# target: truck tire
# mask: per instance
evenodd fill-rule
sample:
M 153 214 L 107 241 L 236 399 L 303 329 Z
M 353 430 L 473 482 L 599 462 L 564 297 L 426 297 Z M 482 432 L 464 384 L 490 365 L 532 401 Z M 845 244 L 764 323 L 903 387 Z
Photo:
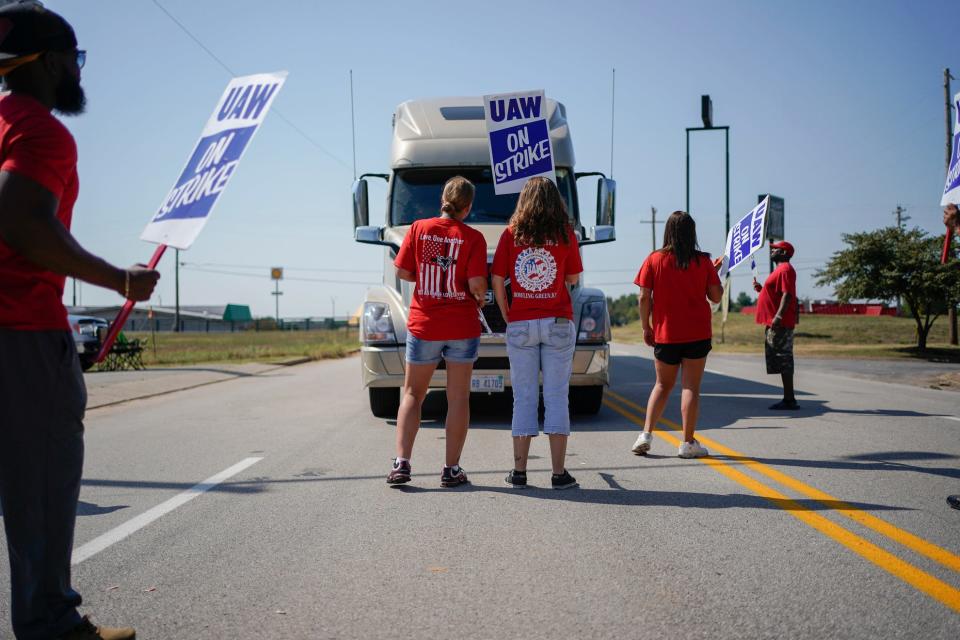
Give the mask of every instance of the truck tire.
M 601 410 L 604 388 L 601 384 L 596 386 L 573 386 L 569 388 L 569 404 L 571 413 L 585 415 L 596 415 Z
M 368 389 L 370 406 L 371 411 L 374 416 L 380 418 L 396 418 L 398 413 L 400 402 L 400 388 L 374 388 L 372 387 Z

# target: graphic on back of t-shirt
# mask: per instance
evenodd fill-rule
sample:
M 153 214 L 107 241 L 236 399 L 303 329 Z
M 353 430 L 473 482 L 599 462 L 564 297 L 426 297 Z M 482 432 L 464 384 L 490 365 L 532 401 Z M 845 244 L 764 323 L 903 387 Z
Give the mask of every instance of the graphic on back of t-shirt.
M 520 252 L 515 262 L 514 273 L 518 284 L 528 292 L 541 292 L 551 287 L 556 280 L 558 271 L 555 257 L 547 250 L 540 247 L 530 247 Z M 514 296 L 523 297 L 522 292 L 515 292 Z
M 419 239 L 422 244 L 422 260 L 419 266 L 419 275 L 417 289 L 420 296 L 442 299 L 465 299 L 465 292 L 458 290 L 457 285 L 457 269 L 460 250 L 464 240 L 460 238 L 439 236 L 426 233 L 421 235 Z

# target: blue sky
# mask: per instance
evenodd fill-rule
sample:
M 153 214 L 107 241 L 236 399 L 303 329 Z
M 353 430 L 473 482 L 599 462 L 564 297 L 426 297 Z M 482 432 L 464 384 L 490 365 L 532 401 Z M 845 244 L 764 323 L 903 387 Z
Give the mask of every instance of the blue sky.
M 409 98 L 494 93 L 540 88 L 566 105 L 580 171 L 611 169 L 611 69 L 617 69 L 613 174 L 618 183 L 617 243 L 584 248 L 586 280 L 614 296 L 632 292 L 634 273 L 651 248 L 650 206 L 656 206 L 659 218 L 684 206 L 684 127 L 700 126 L 700 94 L 712 95 L 715 124 L 731 127 L 731 218 L 752 208 L 760 192 L 785 198 L 786 237 L 797 246 L 798 294 L 822 298 L 833 292 L 813 287 L 812 272 L 842 246 L 841 234 L 890 225 L 896 204 L 906 207 L 910 224 L 941 234 L 939 199 L 945 174 L 944 67 L 960 77 L 960 52 L 948 26 L 960 16 L 957 2 L 812 1 L 808 2 L 353 2 L 218 0 L 61 0 L 46 3 L 71 21 L 89 58 L 83 72 L 89 112 L 65 121 L 79 143 L 81 188 L 72 230 L 85 247 L 120 265 L 147 260 L 154 248 L 138 237 L 178 175 L 231 74 L 165 14 L 163 7 L 236 75 L 287 69 L 288 81 L 196 244 L 181 255 L 181 304 L 248 303 L 257 315 L 273 315 L 269 266 L 286 267 L 280 313 L 287 317 L 341 315 L 358 307 L 367 284 L 377 282 L 380 249 L 353 243 L 349 192 L 352 180 L 349 71 L 354 73 L 357 171 L 382 172 L 389 170 L 390 121 L 395 105 Z M 691 141 L 691 212 L 697 220 L 702 249 L 718 254 L 723 247 L 723 135 L 718 132 L 696 134 Z M 162 279 L 153 302 L 171 305 L 174 298 L 173 253 L 161 262 Z M 120 303 L 118 295 L 85 284 L 80 291 L 85 305 Z M 734 278 L 734 293 L 749 288 L 749 273 Z M 372 192 L 375 219 L 382 214 L 382 190 Z M 64 302 L 73 301 L 69 281 Z

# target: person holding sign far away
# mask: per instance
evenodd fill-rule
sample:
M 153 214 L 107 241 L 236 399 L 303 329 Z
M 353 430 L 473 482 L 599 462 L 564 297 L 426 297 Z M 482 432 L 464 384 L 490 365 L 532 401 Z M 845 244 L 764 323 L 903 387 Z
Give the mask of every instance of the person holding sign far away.
M 765 325 L 765 352 L 767 374 L 781 374 L 783 386 L 783 399 L 768 408 L 772 410 L 798 410 L 799 406 L 795 398 L 793 380 L 794 368 L 793 345 L 793 334 L 798 314 L 796 288 L 796 272 L 789 263 L 794 254 L 794 246 L 785 240 L 769 243 L 771 260 L 777 264 L 762 286 L 754 279 L 753 284 L 755 291 L 759 293 L 756 311 L 756 323 Z
M 944 208 L 943 220 L 944 224 L 948 229 L 952 229 L 955 236 L 960 237 L 960 210 L 956 204 L 949 204 Z M 947 496 L 947 502 L 952 508 L 960 510 L 960 494 Z
M 71 557 L 84 454 L 83 425 L 86 391 L 62 298 L 66 275 L 117 291 L 129 300 L 146 300 L 151 296 L 160 274 L 138 267 L 122 270 L 85 251 L 70 234 L 72 210 L 78 194 L 77 151 L 73 136 L 50 112 L 73 116 L 84 111 L 85 100 L 79 73 L 85 59 L 70 25 L 60 16 L 32 2 L 0 8 L 0 72 L 10 93 L 0 96 L 0 408 L 0 499 L 10 560 L 12 627 L 18 640 L 135 638 L 135 630 L 97 627 L 77 612 L 82 597 L 71 587 Z
M 567 286 L 576 284 L 583 269 L 578 246 L 563 199 L 554 183 L 545 177 L 533 177 L 524 184 L 514 213 L 500 238 L 491 269 L 491 282 L 497 303 L 507 323 L 506 338 L 514 400 L 511 430 L 513 438 L 514 466 L 504 481 L 515 488 L 527 487 L 526 471 L 531 439 L 539 434 L 538 410 L 541 372 L 543 376 L 543 394 L 545 409 L 543 430 L 549 437 L 552 467 L 551 485 L 555 490 L 577 487 L 577 482 L 564 467 L 570 426 L 568 395 L 576 337 L 571 300 Z M 512 300 L 508 302 L 505 284 L 510 277 Z
M 475 188 L 466 178 L 456 176 L 446 182 L 442 191 L 440 216 L 414 222 L 404 239 L 395 261 L 399 278 L 416 283 L 408 323 L 405 378 L 397 421 L 396 446 L 397 457 L 386 481 L 390 485 L 408 483 L 411 478 L 410 458 L 420 423 L 421 407 L 432 376 L 441 358 L 445 359 L 447 380 L 446 457 L 440 480 L 442 487 L 453 487 L 469 482 L 459 463 L 469 424 L 469 396 L 473 364 L 477 357 L 481 330 L 477 305 L 483 305 L 486 292 L 486 243 L 481 233 L 463 223 L 471 209 Z
M 650 254 L 641 267 L 635 282 L 640 288 L 639 305 L 644 342 L 654 348 L 656 380 L 648 401 L 644 428 L 631 449 L 636 455 L 643 455 L 651 449 L 653 430 L 663 413 L 670 393 L 680 371 L 682 384 L 681 405 L 683 441 L 679 447 L 678 457 L 693 458 L 707 456 L 709 452 L 693 437 L 699 410 L 699 392 L 707 356 L 712 347 L 711 309 L 708 302 L 719 303 L 722 297 L 723 289 L 717 271 L 722 259 L 711 261 L 708 254 L 699 251 L 694 220 L 688 213 L 675 210 L 666 221 L 662 248 Z

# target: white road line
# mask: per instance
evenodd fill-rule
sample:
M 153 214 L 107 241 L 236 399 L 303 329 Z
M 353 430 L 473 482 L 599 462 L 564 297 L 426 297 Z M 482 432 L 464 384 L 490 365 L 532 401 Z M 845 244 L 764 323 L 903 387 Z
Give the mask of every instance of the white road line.
M 711 374 L 718 375 L 727 375 L 722 372 L 713 369 L 705 368 L 704 371 Z
M 76 565 L 120 541 L 168 513 L 181 506 L 263 459 L 262 457 L 251 457 L 243 460 L 223 471 L 211 477 L 119 526 L 107 532 L 78 548 L 74 549 L 72 560 L 72 565 Z
M 942 416 L 936 416 L 946 419 L 960 422 L 960 417 L 944 415 L 940 415 Z

